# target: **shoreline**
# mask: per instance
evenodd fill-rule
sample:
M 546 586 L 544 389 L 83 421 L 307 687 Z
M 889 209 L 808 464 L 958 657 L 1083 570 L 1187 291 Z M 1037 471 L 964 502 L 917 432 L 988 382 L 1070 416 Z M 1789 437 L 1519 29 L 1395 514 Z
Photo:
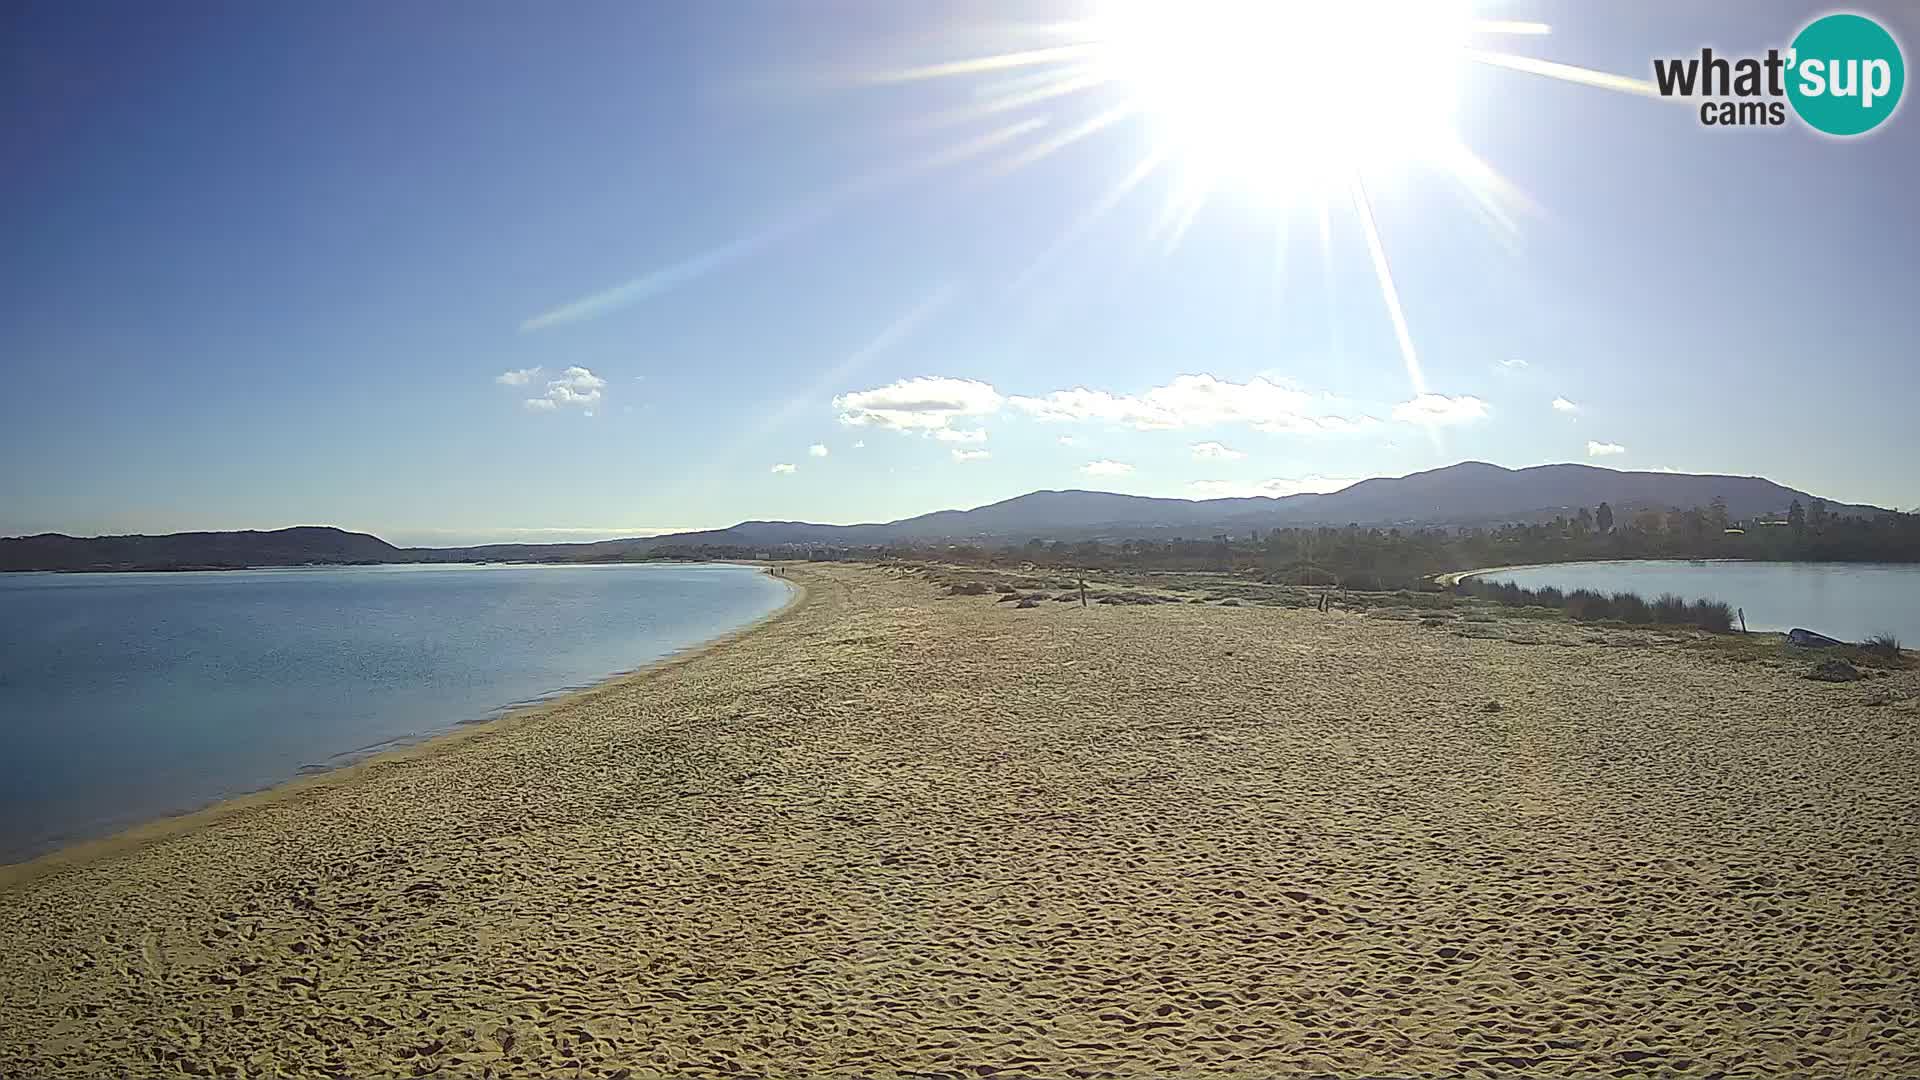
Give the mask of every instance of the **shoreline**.
M 677 650 L 635 668 L 612 674 L 589 685 L 563 690 L 524 704 L 508 705 L 488 716 L 459 722 L 411 742 L 355 757 L 337 766 L 297 774 L 263 788 L 235 795 L 182 813 L 155 818 L 98 837 L 78 840 L 21 861 L 0 863 L 0 894 L 56 873 L 78 869 L 115 856 L 131 853 L 157 842 L 203 829 L 280 801 L 348 784 L 369 772 L 403 761 L 433 755 L 473 739 L 482 738 L 533 723 L 553 712 L 651 678 L 774 625 L 804 607 L 809 595 L 804 583 L 772 572 L 773 564 L 748 562 L 730 565 L 753 565 L 788 589 L 781 606 L 726 634 Z
M 1791 560 L 1758 560 L 1731 558 L 1697 559 L 1682 557 L 1658 558 L 1581 559 L 1553 562 L 1505 565 L 1442 573 L 1434 576 L 1434 583 L 1448 587 L 1452 587 L 1469 578 L 1495 573 L 1522 570 L 1542 569 L 1559 566 L 1624 564 L 1631 563 L 1666 563 L 1684 565 L 1706 564 L 1775 562 L 1785 565 L 1830 565 L 1826 562 L 1798 562 Z

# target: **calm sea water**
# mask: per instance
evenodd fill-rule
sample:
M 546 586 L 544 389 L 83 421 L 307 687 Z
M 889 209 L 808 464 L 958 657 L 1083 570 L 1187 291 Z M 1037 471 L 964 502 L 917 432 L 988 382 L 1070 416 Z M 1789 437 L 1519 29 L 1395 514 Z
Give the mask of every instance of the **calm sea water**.
M 1782 631 L 1800 626 L 1844 640 L 1859 641 L 1880 632 L 1893 632 L 1911 647 L 1920 641 L 1920 565 L 1757 562 L 1624 561 L 1564 564 L 1502 571 L 1481 575 L 1488 580 L 1513 582 L 1524 587 L 1585 588 L 1603 592 L 1633 591 L 1650 600 L 1669 591 L 1691 600 L 1704 597 L 1744 608 L 1748 629 Z
M 371 567 L 148 574 L 0 574 L 0 861 L 16 860 L 59 845 L 259 788 L 495 714 L 507 707 L 599 680 L 728 632 L 779 607 L 788 587 L 748 566 L 655 564 L 564 567 Z

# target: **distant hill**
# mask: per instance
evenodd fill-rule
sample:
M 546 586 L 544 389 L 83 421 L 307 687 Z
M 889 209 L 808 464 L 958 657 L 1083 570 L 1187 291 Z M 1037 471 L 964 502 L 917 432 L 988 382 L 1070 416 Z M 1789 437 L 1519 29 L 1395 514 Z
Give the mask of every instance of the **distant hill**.
M 1546 465 L 1514 470 L 1477 461 L 1399 477 L 1364 480 L 1335 493 L 1200 500 L 1153 498 L 1083 490 L 1039 491 L 969 510 L 942 511 L 882 524 L 831 526 L 792 522 L 748 521 L 727 529 L 610 543 L 636 548 L 682 545 L 829 544 L 855 546 L 914 541 L 996 541 L 1185 533 L 1196 536 L 1246 528 L 1358 524 L 1372 526 L 1465 525 L 1553 516 L 1608 501 L 1619 515 L 1642 509 L 1706 507 L 1716 497 L 1726 500 L 1730 516 L 1741 518 L 1784 512 L 1795 499 L 1809 504 L 1816 496 L 1755 477 L 1622 471 L 1577 464 Z M 1845 514 L 1880 514 L 1880 508 L 1829 502 L 1829 510 Z
M 327 527 L 299 527 L 268 531 L 194 532 L 152 536 L 139 535 L 78 538 L 57 533 L 0 539 L 0 570 L 153 570 L 389 562 L 408 561 L 399 549 L 374 536 Z
M 1758 477 L 1613 470 L 1581 464 L 1553 464 L 1514 470 L 1480 462 L 1469 462 L 1401 477 L 1366 480 L 1302 506 L 1304 511 L 1330 522 L 1466 522 L 1534 512 L 1574 510 L 1607 501 L 1617 510 L 1707 507 L 1715 497 L 1725 499 L 1730 515 L 1738 519 L 1784 512 L 1795 499 L 1805 504 L 1817 497 Z M 1835 513 L 1880 514 L 1881 508 L 1828 502 Z
M 0 570 L 158 569 L 377 562 L 611 561 L 679 548 L 718 546 L 773 550 L 794 545 L 861 547 L 913 542 L 1021 543 L 1029 539 L 1143 538 L 1179 535 L 1197 537 L 1252 528 L 1357 524 L 1371 526 L 1468 525 L 1547 518 L 1608 502 L 1622 519 L 1636 510 L 1702 507 L 1721 497 L 1735 519 L 1783 513 L 1795 499 L 1807 505 L 1817 497 L 1758 477 L 1622 471 L 1577 464 L 1546 465 L 1514 470 L 1479 462 L 1469 462 L 1400 477 L 1369 479 L 1329 494 L 1194 500 L 1155 498 L 1082 490 L 1038 491 L 973 509 L 940 511 L 891 522 L 840 526 L 791 521 L 747 521 L 724 529 L 578 544 L 506 544 L 456 548 L 397 548 L 373 536 L 317 526 L 279 530 L 81 538 L 55 534 L 0 540 Z M 1835 514 L 1884 514 L 1880 508 L 1828 502 Z

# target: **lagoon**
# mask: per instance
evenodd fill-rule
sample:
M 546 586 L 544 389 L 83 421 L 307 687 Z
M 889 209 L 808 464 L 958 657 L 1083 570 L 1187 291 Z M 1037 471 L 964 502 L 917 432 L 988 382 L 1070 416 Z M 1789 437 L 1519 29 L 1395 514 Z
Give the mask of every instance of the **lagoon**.
M 0 861 L 9 861 L 339 765 L 629 670 L 731 631 L 779 608 L 789 587 L 750 566 L 642 564 L 586 566 L 388 566 L 272 569 L 200 573 L 0 574 Z
M 1748 630 L 1783 631 L 1799 626 L 1848 641 L 1860 641 L 1879 633 L 1893 632 L 1910 647 L 1920 640 L 1920 565 L 1726 561 L 1630 560 L 1570 563 L 1494 570 L 1472 575 L 1489 581 L 1510 582 L 1527 588 L 1556 587 L 1566 591 L 1583 588 L 1606 593 L 1635 592 L 1650 601 L 1664 593 L 1676 593 L 1690 601 L 1701 598 L 1723 601 L 1744 611 Z

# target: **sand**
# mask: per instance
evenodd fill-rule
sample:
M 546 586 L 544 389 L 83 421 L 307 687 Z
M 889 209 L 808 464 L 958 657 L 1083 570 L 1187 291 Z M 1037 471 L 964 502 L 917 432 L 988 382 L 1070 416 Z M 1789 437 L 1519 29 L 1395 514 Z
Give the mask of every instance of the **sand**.
M 1846 686 L 1811 683 L 1789 670 L 1722 662 L 1669 636 L 1528 628 L 1527 644 L 1414 621 L 1266 607 L 1015 605 L 954 596 L 882 569 L 797 569 L 806 598 L 785 616 L 732 642 L 476 733 L 32 868 L 0 892 L 0 1076 L 898 1076 L 1920 1076 L 1920 672 Z

